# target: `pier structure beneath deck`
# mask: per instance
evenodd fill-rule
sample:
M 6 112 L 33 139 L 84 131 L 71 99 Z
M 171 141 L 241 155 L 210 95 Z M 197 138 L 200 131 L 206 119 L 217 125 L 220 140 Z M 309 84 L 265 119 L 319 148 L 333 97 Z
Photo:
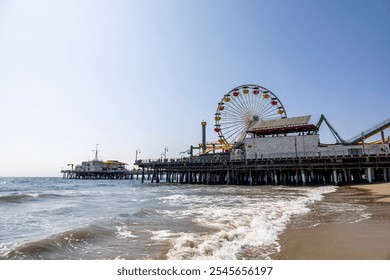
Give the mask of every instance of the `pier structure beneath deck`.
M 142 171 L 141 177 L 142 183 L 146 180 L 158 183 L 162 182 L 186 184 L 221 184 L 244 185 L 314 185 L 323 184 L 346 185 L 367 182 L 390 181 L 390 155 L 388 150 L 384 152 L 380 150 L 374 151 L 367 150 L 367 153 L 360 153 L 355 155 L 338 153 L 304 154 L 287 155 L 281 154 L 270 155 L 265 158 L 239 158 L 233 159 L 227 154 L 217 154 L 205 156 L 196 156 L 178 159 L 139 160 L 135 163 Z
M 108 171 L 88 171 L 66 170 L 62 170 L 61 173 L 63 174 L 63 178 L 66 179 L 92 179 L 105 180 L 103 179 L 110 180 L 128 180 L 137 179 L 137 181 L 142 173 L 142 169 L 135 169 L 133 170 Z

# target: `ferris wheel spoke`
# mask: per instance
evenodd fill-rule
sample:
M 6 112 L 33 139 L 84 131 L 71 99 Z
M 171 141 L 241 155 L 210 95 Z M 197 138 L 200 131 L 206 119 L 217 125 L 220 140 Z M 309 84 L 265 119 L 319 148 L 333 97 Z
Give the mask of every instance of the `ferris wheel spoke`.
M 234 119 L 242 121 L 244 117 L 243 116 L 242 114 L 229 114 L 231 115 L 226 114 L 222 120 L 222 121 L 225 120 Z
M 248 93 L 244 94 L 245 102 L 248 109 L 250 110 L 252 105 L 253 105 L 251 98 L 253 93 L 252 92 L 252 88 L 250 87 L 245 90 L 248 90 Z
M 240 116 L 241 114 L 242 116 L 243 112 L 245 112 L 245 108 L 242 105 L 242 104 L 237 101 L 236 101 L 232 103 L 232 108 L 237 111 Z
M 267 119 L 270 118 L 270 115 L 277 115 L 277 112 L 275 111 L 275 107 L 270 106 L 266 108 L 265 108 L 262 113 L 263 118 Z
M 254 112 L 256 112 L 256 108 L 260 101 L 261 103 L 261 101 L 258 97 L 257 99 L 255 93 L 254 95 L 254 91 L 252 88 L 251 97 L 250 95 L 251 99 L 251 110 Z
M 241 92 L 240 98 L 241 96 L 242 101 L 241 99 L 244 109 L 246 112 L 249 111 L 250 108 L 248 107 L 250 107 L 248 102 L 247 99 L 249 93 L 246 94 L 242 93 Z
M 258 113 L 258 114 L 260 118 L 262 111 L 262 107 L 263 109 L 264 105 L 265 102 L 263 98 L 262 97 L 260 101 L 258 101 L 257 105 L 256 110 Z
M 233 101 L 232 105 L 236 108 L 237 108 L 237 110 L 241 112 L 245 112 L 245 108 L 242 103 L 239 96 L 238 96 L 234 98 Z
M 268 108 L 270 105 L 270 104 L 268 99 L 264 99 L 264 103 L 263 101 L 262 106 L 260 109 L 260 111 L 263 115 L 264 111 L 268 110 Z
M 228 120 L 222 121 L 219 123 L 221 126 L 226 125 L 224 126 L 228 125 L 237 124 L 241 124 L 245 122 L 241 119 L 230 119 Z
M 240 105 L 242 109 L 242 110 L 246 111 L 248 106 L 246 99 L 247 94 L 245 94 L 241 91 L 239 91 L 239 96 L 237 98 L 237 103 L 238 101 Z
M 231 120 L 233 121 L 229 121 L 220 123 L 220 126 L 224 128 L 227 127 L 239 124 L 243 124 L 243 122 L 238 120 Z
M 265 107 L 267 103 L 267 99 L 263 98 L 263 93 L 261 93 L 261 102 L 259 102 L 259 106 L 258 108 L 260 109 L 258 109 L 260 113 L 264 110 L 264 106 Z
M 236 114 L 234 115 L 240 116 L 242 115 L 242 111 L 239 110 L 232 106 L 228 106 L 230 107 L 226 107 L 226 109 L 224 111 L 226 110 L 226 112 L 231 111 L 229 112 Z
M 237 128 L 241 127 L 244 125 L 241 123 L 233 123 L 235 124 L 230 124 L 222 126 L 221 127 L 225 133 L 231 130 L 233 130 Z
M 234 119 L 238 120 L 243 121 L 245 116 L 244 112 L 228 112 L 227 110 L 226 114 L 223 115 L 223 119 L 221 115 L 221 120 L 225 120 Z
M 246 94 L 245 94 L 242 92 L 241 91 L 239 96 L 240 102 L 241 104 L 244 109 L 244 111 L 247 111 L 248 110 L 247 106 L 248 108 L 246 101 Z
M 261 109 L 263 101 L 263 98 L 254 98 L 253 105 L 253 110 L 258 114 L 262 113 L 261 112 Z
M 279 114 L 276 113 L 278 112 L 272 111 L 269 112 L 263 115 L 264 118 L 270 118 L 274 116 L 278 116 Z
M 231 142 L 235 142 L 236 135 L 235 137 L 235 134 L 237 133 L 232 133 L 234 134 L 230 134 L 225 137 L 225 139 L 227 139 L 231 144 Z
M 271 106 L 272 107 L 270 107 L 263 111 L 263 116 L 269 114 L 270 112 L 274 112 L 272 111 L 276 109 L 275 108 Z
M 245 122 L 243 120 L 243 118 L 234 117 L 230 117 L 230 118 L 221 119 L 220 123 L 222 124 L 227 123 L 241 123 Z
M 235 129 L 239 127 L 243 127 L 244 125 L 241 123 L 232 123 L 232 124 L 221 126 L 222 130 L 223 128 L 225 132 L 227 132 L 231 130 Z
M 255 111 L 257 103 L 258 100 L 257 95 L 254 94 L 254 90 L 255 90 L 252 86 L 251 89 L 249 93 L 250 107 L 251 110 Z
M 241 114 L 241 111 L 242 109 L 236 106 L 234 100 L 232 99 L 227 103 L 225 103 L 225 106 L 226 108 L 236 112 L 237 114 Z
M 227 105 L 223 111 L 221 111 L 221 113 L 228 114 L 234 113 L 235 114 L 239 116 L 241 116 L 243 114 L 242 110 L 236 108 L 230 105 L 228 107 Z
M 231 114 L 225 114 L 221 115 L 223 114 L 220 115 L 221 119 L 220 121 L 223 121 L 225 119 L 242 119 L 242 116 L 238 115 L 234 113 L 229 113 Z
M 238 123 L 234 123 L 227 125 L 223 126 L 223 128 L 226 133 L 232 130 L 236 130 L 235 129 L 244 127 L 244 125 L 240 122 L 236 122 Z
M 251 106 L 251 108 L 253 111 L 257 111 L 256 110 L 258 99 L 254 93 L 254 89 L 252 89 L 251 93 L 250 91 L 251 104 L 250 102 Z
M 272 106 L 269 104 L 266 105 L 268 106 L 263 107 L 261 112 L 263 113 L 261 114 L 267 113 L 271 108 L 272 110 Z
M 238 128 L 240 129 L 233 130 L 226 133 L 227 137 L 226 135 L 226 139 L 231 139 L 236 140 L 238 135 L 242 130 L 242 128 Z
M 241 115 L 239 115 L 231 113 L 232 114 L 227 114 L 221 115 L 221 119 L 222 121 L 226 119 L 233 119 L 242 120 L 243 118 L 243 116 Z

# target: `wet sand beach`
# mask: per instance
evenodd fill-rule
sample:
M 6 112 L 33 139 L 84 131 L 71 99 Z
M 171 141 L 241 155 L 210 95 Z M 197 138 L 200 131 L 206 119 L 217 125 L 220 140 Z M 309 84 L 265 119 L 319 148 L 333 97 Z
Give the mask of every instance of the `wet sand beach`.
M 299 225 L 298 220 L 303 217 L 296 217 L 297 222 L 293 222 L 281 236 L 279 241 L 281 246 L 280 252 L 271 256 L 272 259 L 318 260 L 390 260 L 390 183 L 382 183 L 380 184 L 362 185 L 343 187 L 339 187 L 337 191 L 326 195 L 322 201 L 313 205 L 312 210 L 304 219 L 306 222 L 306 226 Z M 344 205 L 346 204 L 361 205 L 364 209 L 366 217 L 356 221 L 345 221 L 339 217 L 347 215 L 341 210 L 334 215 L 327 216 L 321 213 L 326 205 Z M 308 227 L 310 223 L 313 225 Z
M 355 186 L 356 188 L 368 190 L 374 194 L 374 195 L 383 196 L 383 197 L 378 199 L 377 201 L 380 202 L 390 202 L 390 183 L 381 183 L 379 184 L 375 184 L 361 185 Z

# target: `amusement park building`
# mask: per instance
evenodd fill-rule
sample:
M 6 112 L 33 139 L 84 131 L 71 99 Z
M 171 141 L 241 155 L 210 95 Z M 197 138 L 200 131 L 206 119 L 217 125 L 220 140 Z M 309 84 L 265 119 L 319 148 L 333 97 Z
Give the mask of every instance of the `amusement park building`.
M 322 146 L 320 143 L 319 135 L 294 135 L 290 136 L 275 136 L 277 137 L 248 138 L 244 139 L 244 143 L 245 159 L 255 159 L 281 157 L 287 158 L 300 157 L 310 157 L 333 156 L 355 156 L 365 154 L 389 153 L 389 145 L 387 144 L 357 145 L 344 145 L 338 144 Z M 232 152 L 232 159 L 236 159 L 238 154 L 237 152 Z

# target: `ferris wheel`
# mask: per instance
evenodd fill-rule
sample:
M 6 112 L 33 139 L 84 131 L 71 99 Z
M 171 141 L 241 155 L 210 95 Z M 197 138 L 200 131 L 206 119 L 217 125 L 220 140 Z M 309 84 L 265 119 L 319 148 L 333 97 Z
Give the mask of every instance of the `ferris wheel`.
M 244 138 L 249 127 L 256 123 L 264 120 L 286 118 L 287 116 L 285 109 L 278 97 L 269 90 L 263 87 L 257 85 L 247 84 L 235 88 L 226 94 L 219 103 L 215 115 L 215 126 L 214 130 L 218 133 L 219 138 L 218 143 L 226 145 L 233 145 L 242 141 Z

